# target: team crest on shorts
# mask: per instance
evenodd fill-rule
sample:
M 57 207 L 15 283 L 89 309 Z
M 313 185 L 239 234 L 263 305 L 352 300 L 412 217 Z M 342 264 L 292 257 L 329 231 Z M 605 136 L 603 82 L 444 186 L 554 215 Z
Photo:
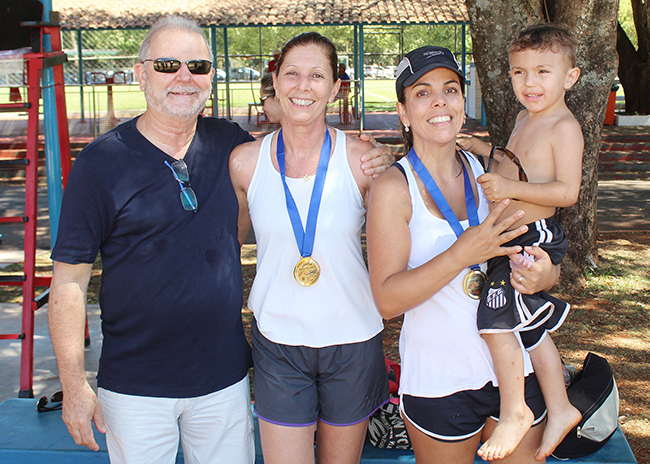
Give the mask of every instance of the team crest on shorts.
M 504 306 L 507 302 L 507 300 L 504 289 L 503 287 L 493 288 L 489 289 L 486 298 L 485 304 L 489 307 L 493 309 L 498 309 Z

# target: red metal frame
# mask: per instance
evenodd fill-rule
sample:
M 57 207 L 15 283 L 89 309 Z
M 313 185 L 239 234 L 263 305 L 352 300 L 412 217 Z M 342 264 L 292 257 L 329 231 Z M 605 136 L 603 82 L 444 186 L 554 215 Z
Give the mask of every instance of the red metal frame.
M 61 39 L 59 26 L 48 24 L 33 25 L 40 29 L 40 35 L 49 34 L 53 51 L 47 52 L 28 53 L 24 55 L 28 90 L 28 105 L 21 103 L 0 104 L 1 109 L 25 111 L 27 105 L 28 122 L 26 150 L 25 181 L 25 215 L 17 218 L 0 218 L 0 222 L 24 222 L 25 231 L 24 248 L 24 281 L 0 281 L 0 285 L 22 286 L 23 299 L 22 324 L 21 334 L 0 334 L 0 339 L 21 339 L 20 397 L 33 399 L 34 312 L 40 307 L 35 292 L 36 287 L 50 286 L 51 276 L 35 277 L 35 266 L 37 227 L 38 159 L 39 102 L 41 91 L 40 81 L 44 67 L 49 67 L 48 61 L 58 63 L 52 66 L 53 70 L 61 162 L 62 182 L 65 187 L 71 164 L 69 134 L 65 103 L 63 68 L 63 60 L 55 59 L 65 55 L 61 50 Z

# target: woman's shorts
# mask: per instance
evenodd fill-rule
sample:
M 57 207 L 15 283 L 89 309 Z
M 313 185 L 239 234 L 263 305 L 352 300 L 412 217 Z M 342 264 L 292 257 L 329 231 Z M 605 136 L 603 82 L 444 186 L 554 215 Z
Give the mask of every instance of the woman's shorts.
M 381 333 L 368 341 L 320 348 L 276 344 L 265 338 L 259 331 L 254 320 L 251 332 L 253 343 L 255 411 L 259 418 L 271 423 L 287 426 L 306 426 L 315 424 L 318 420 L 337 426 L 353 425 L 366 419 L 378 408 L 388 400 L 388 380 L 383 356 L 382 337 Z
M 452 442 L 465 440 L 480 432 L 489 417 L 498 420 L 500 405 L 499 389 L 490 383 L 478 390 L 465 390 L 442 398 L 427 398 L 402 395 L 400 405 L 401 412 L 411 423 L 421 431 L 431 437 L 439 440 Z M 546 408 L 539 384 L 536 377 L 532 372 L 525 380 L 525 399 L 535 418 L 533 425 L 536 425 L 543 420 L 546 414 Z

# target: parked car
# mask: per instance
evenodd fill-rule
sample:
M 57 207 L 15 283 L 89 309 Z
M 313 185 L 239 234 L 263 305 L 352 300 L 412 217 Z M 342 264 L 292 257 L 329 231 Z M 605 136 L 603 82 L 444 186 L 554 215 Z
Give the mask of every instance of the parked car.
M 376 65 L 368 65 L 364 66 L 364 77 L 371 78 L 375 78 L 379 76 L 377 76 L 379 67 Z
M 221 69 L 215 68 L 216 73 L 216 77 L 218 81 L 225 81 L 226 77 L 226 75 L 225 71 Z
M 396 76 L 397 70 L 397 66 L 386 66 L 385 68 L 384 66 L 385 73 L 385 77 L 391 78 L 395 78 Z
M 252 68 L 246 67 L 238 67 L 230 69 L 230 80 L 256 80 L 260 78 L 260 73 Z
M 379 78 L 387 78 L 391 79 L 397 77 L 395 76 L 396 72 L 396 66 L 392 66 L 380 67 L 382 66 L 378 67 L 377 76 Z
M 394 71 L 391 69 L 376 65 L 365 65 L 364 68 L 364 76 L 370 78 L 395 78 Z

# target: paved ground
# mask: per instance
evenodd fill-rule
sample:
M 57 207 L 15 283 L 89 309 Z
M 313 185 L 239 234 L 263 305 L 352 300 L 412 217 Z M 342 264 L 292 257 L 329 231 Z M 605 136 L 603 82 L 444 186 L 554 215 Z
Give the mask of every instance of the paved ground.
M 35 313 L 34 360 L 34 366 L 33 389 L 35 398 L 45 395 L 49 396 L 56 391 L 61 389 L 47 322 L 47 304 Z M 17 398 L 19 390 L 21 342 L 17 340 L 0 340 L 0 402 L 8 398 Z M 102 340 L 98 305 L 89 305 L 88 314 L 91 343 L 86 350 L 86 365 L 87 377 L 92 386 L 96 387 L 95 375 L 97 370 Z M 20 333 L 21 306 L 17 304 L 1 303 L 0 308 L 0 330 L 4 333 Z
M 599 230 L 604 231 L 633 230 L 650 230 L 650 181 L 619 180 L 615 181 L 598 181 L 598 196 L 597 217 Z

